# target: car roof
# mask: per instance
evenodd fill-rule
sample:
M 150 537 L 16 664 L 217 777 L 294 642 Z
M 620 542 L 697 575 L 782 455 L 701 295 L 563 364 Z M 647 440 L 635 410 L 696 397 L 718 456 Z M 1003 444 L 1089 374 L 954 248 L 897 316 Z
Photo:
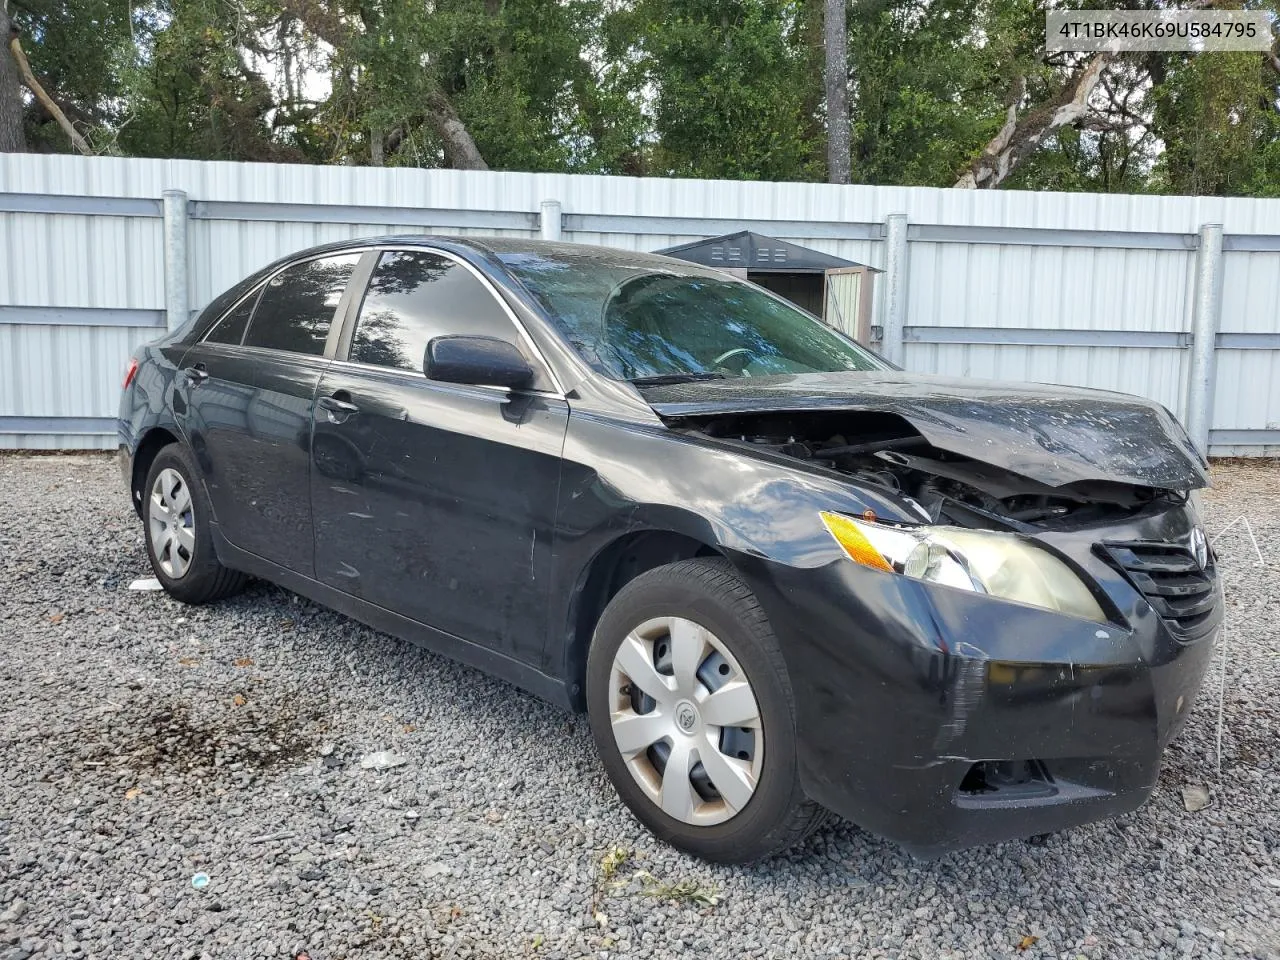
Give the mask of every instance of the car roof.
M 488 237 L 423 234 L 377 236 L 333 242 L 298 251 L 282 259 L 288 261 L 372 245 L 408 247 L 434 247 L 462 252 L 468 250 L 491 259 L 501 260 L 514 254 L 553 260 L 568 260 L 589 265 L 672 270 L 677 269 L 691 273 L 704 273 L 707 268 L 663 255 L 593 245 L 513 237 Z
M 317 257 L 376 246 L 435 248 L 452 252 L 469 260 L 476 266 L 507 273 L 503 260 L 524 258 L 552 260 L 599 267 L 618 267 L 640 271 L 654 271 L 705 276 L 716 272 L 709 268 L 660 255 L 592 245 L 513 237 L 485 237 L 430 234 L 385 235 L 334 241 L 295 251 L 260 268 L 217 296 L 194 319 L 193 333 L 199 334 L 206 328 L 210 317 L 219 316 L 247 291 L 267 277 L 292 264 Z

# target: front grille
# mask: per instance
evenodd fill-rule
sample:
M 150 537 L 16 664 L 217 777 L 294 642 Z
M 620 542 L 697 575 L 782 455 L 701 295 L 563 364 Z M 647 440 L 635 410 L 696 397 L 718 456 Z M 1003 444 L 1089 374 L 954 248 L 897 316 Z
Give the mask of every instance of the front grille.
M 1155 611 L 1177 635 L 1185 639 L 1196 639 L 1211 630 L 1217 597 L 1212 573 L 1213 569 L 1212 558 L 1206 568 L 1201 568 L 1190 549 L 1178 544 L 1161 542 L 1104 543 L 1106 553 L 1150 603 Z

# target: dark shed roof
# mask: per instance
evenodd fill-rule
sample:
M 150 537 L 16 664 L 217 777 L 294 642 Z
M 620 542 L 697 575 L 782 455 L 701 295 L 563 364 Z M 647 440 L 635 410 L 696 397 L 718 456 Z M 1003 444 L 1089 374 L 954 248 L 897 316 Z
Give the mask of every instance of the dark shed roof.
M 818 273 L 834 268 L 864 266 L 858 263 L 829 255 L 795 244 L 745 230 L 736 233 L 666 248 L 655 252 L 689 262 L 716 268 L 744 269 L 755 272 Z

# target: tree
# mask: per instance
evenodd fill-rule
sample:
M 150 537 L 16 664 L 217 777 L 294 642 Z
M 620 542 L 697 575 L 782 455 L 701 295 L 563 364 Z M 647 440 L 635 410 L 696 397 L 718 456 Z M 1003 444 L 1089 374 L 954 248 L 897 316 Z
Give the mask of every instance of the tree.
M 16 26 L 31 70 L 27 81 L 9 46 L 0 49 L 0 150 L 115 152 L 140 156 L 729 178 L 1033 189 L 1274 195 L 1280 192 L 1280 61 L 1278 52 L 1194 55 L 1169 53 L 1045 54 L 1044 9 L 1079 0 L 499 0 L 0 0 L 0 41 Z M 1128 8 L 1164 6 L 1172 0 L 1124 0 Z
M 349 64 L 359 60 L 359 54 L 387 47 L 389 38 L 398 50 L 395 38 L 420 36 L 421 30 L 413 30 L 415 20 L 428 15 L 422 4 L 396 0 L 380 3 L 373 2 L 356 5 L 357 17 L 349 16 L 339 3 L 320 0 L 284 0 L 283 8 L 302 23 L 304 27 L 332 47 L 339 62 Z M 451 100 L 440 87 L 430 68 L 430 61 L 420 57 L 400 59 L 397 65 L 420 95 L 419 108 L 439 139 L 447 165 L 460 169 L 489 169 L 468 129 L 459 116 Z M 411 39 L 406 45 L 411 49 L 414 45 Z
M 825 97 L 827 121 L 827 141 L 828 182 L 840 184 L 848 183 L 850 178 L 850 131 L 849 120 L 846 0 L 825 0 L 824 27 Z
M 646 96 L 648 172 L 661 175 L 743 179 L 815 179 L 822 170 L 820 157 L 824 134 L 811 109 L 809 59 L 800 33 L 801 4 L 790 0 L 638 0 L 628 23 L 641 86 L 636 94 Z
M 17 30 L 11 27 L 11 35 L 8 45 L 11 58 L 17 66 L 21 79 L 40 105 L 66 134 L 74 147 L 83 154 L 88 155 L 92 153 L 85 139 L 69 120 L 57 102 L 52 98 L 33 74 L 20 42 L 20 36 Z
M 1204 55 L 1183 55 L 1167 69 L 1152 73 L 1153 84 L 1149 96 L 1153 106 L 1151 126 L 1165 146 L 1153 170 L 1153 186 L 1171 192 L 1196 195 L 1280 195 L 1277 161 L 1280 156 L 1280 116 L 1277 112 L 1275 75 L 1267 62 L 1250 51 Z
M 28 149 L 23 126 L 24 122 L 20 75 L 18 65 L 10 53 L 8 42 L 13 33 L 14 26 L 10 17 L 8 0 L 3 0 L 0 10 L 0 41 L 4 42 L 0 53 L 0 152 L 20 152 Z

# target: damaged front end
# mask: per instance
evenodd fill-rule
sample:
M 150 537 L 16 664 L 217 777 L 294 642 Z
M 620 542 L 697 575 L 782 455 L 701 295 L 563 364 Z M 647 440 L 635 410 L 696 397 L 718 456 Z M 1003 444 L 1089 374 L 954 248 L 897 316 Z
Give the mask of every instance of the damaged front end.
M 1157 505 L 1185 505 L 1191 489 L 1171 489 L 1103 479 L 1082 479 L 1055 486 L 935 445 L 898 414 L 830 410 L 727 414 L 676 418 L 671 424 L 678 430 L 736 445 L 753 452 L 780 456 L 839 473 L 901 498 L 920 522 L 1026 533 L 1122 520 Z
M 1193 488 L 1202 486 L 1197 471 L 1185 471 L 1176 488 L 1092 477 L 1054 485 L 937 445 L 902 416 L 877 411 L 792 410 L 682 417 L 670 423 L 676 430 L 825 473 L 835 473 L 879 494 L 878 502 L 899 504 L 899 515 L 822 513 L 823 524 L 852 560 L 871 568 L 1040 607 L 1095 622 L 1125 624 L 1119 599 L 1083 571 L 1101 562 L 1124 579 L 1127 596 L 1135 591 L 1180 639 L 1196 639 L 1214 629 L 1220 617 L 1212 557 L 1192 503 Z M 1160 519 L 1157 535 L 1134 536 Z M 1157 462 L 1154 470 L 1169 475 L 1169 464 Z M 1064 472 L 1062 462 L 1039 470 Z
M 705 442 L 875 491 L 876 510 L 822 513 L 821 521 L 849 560 L 809 569 L 774 567 L 768 576 L 769 611 L 789 653 L 803 727 L 816 744 L 800 761 L 809 795 L 865 827 L 924 855 L 1060 829 L 1133 810 L 1154 790 L 1163 748 L 1182 726 L 1207 669 L 1221 617 L 1221 590 L 1190 496 L 1207 482 L 1204 466 L 1166 410 L 1139 400 L 1127 406 L 1097 402 L 1092 411 L 1044 402 L 1001 405 L 993 396 L 978 420 L 960 421 L 954 397 L 887 411 L 887 403 L 815 403 L 812 393 L 750 408 L 707 393 L 679 404 L 652 403 L 671 429 Z M 1091 419 L 1113 431 L 1093 441 L 1082 426 Z M 867 678 L 852 690 L 832 680 L 843 675 Z M 856 742 L 846 731 L 881 730 L 880 735 Z M 1032 407 L 1044 414 L 1034 431 L 1027 426 Z

